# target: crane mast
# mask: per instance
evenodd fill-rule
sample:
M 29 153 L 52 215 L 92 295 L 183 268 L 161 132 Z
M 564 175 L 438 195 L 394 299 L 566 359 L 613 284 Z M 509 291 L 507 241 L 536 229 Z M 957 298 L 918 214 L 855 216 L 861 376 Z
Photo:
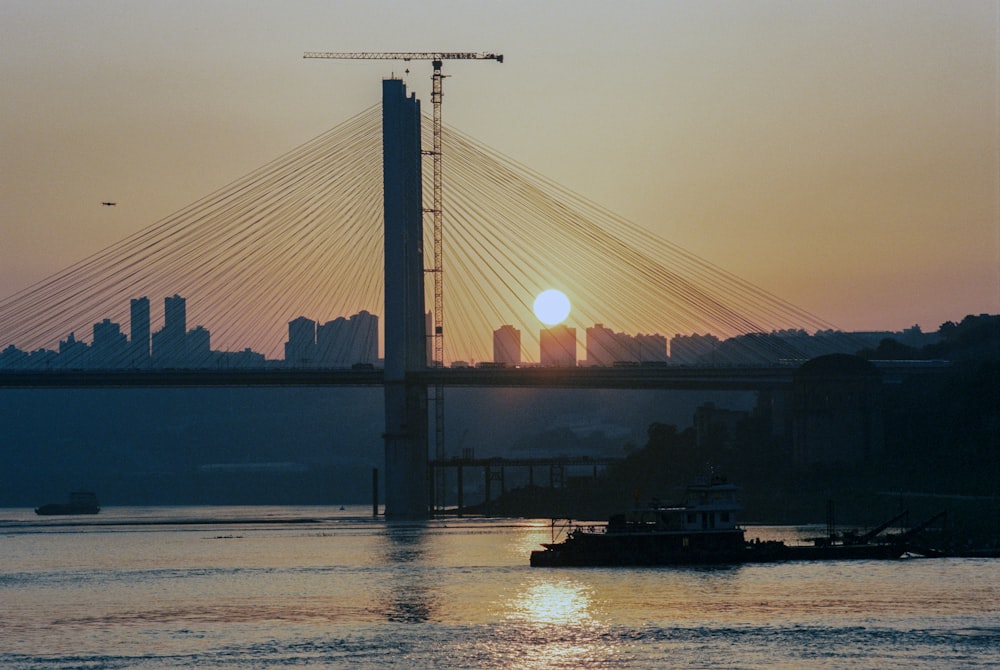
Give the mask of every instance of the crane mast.
M 432 148 L 430 152 L 433 168 L 433 184 L 432 207 L 424 211 L 432 214 L 433 266 L 429 271 L 433 274 L 433 360 L 431 364 L 437 367 L 444 366 L 443 236 L 443 182 L 442 117 L 443 85 L 442 60 L 494 60 L 499 63 L 503 62 L 503 54 L 468 52 L 304 52 L 304 59 L 349 59 L 372 60 L 431 60 L 433 69 L 431 98 L 432 104 Z M 435 455 L 438 460 L 445 459 L 444 432 L 444 386 L 439 384 L 435 386 L 434 400 L 435 416 Z M 436 499 L 443 502 L 443 481 Z

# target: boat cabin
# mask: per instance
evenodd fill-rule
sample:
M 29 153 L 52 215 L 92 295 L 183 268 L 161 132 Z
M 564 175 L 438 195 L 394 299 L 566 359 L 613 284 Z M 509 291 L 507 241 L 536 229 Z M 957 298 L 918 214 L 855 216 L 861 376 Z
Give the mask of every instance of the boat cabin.
M 686 489 L 683 505 L 674 505 L 654 500 L 645 507 L 636 509 L 626 515 L 617 515 L 609 521 L 609 531 L 619 530 L 638 531 L 674 531 L 687 532 L 733 530 L 737 529 L 737 512 L 742 509 L 737 497 L 737 487 L 719 476 L 698 480 Z

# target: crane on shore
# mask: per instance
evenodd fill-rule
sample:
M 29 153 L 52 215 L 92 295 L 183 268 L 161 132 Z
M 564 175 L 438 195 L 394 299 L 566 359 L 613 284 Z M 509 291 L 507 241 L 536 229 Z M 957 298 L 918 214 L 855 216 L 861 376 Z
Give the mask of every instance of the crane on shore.
M 503 54 L 474 52 L 304 52 L 305 59 L 390 60 L 412 61 L 417 60 L 430 60 L 433 66 L 431 99 L 433 112 L 432 125 L 433 146 L 431 152 L 422 152 L 432 156 L 433 166 L 433 205 L 428 211 L 433 215 L 433 268 L 429 270 L 433 275 L 434 322 L 433 341 L 433 366 L 444 366 L 443 266 L 442 222 L 443 212 L 442 185 L 443 181 L 441 111 L 443 94 L 442 85 L 443 81 L 442 66 L 444 60 L 494 60 L 498 63 L 503 63 Z M 435 410 L 435 455 L 438 460 L 444 459 L 444 386 L 435 386 L 434 406 Z

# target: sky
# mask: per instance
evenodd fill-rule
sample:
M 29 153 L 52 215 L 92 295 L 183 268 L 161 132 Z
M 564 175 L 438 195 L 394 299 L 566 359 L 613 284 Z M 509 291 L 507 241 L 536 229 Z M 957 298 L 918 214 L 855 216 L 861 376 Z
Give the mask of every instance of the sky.
M 803 0 L 629 1 L 445 0 L 403 1 L 0 0 L 0 296 L 8 296 L 165 217 L 379 102 L 382 77 L 412 69 L 407 85 L 429 104 L 429 64 L 302 59 L 304 51 L 467 51 L 504 53 L 504 62 L 448 62 L 445 67 L 444 122 L 669 240 L 845 330 L 898 330 L 919 324 L 926 332 L 971 313 L 1000 313 L 1000 3 L 996 0 Z

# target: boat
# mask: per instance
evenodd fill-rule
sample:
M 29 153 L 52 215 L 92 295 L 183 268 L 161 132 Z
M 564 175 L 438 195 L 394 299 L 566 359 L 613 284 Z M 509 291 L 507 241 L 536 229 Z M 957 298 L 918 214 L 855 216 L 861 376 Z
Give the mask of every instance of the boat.
M 75 491 L 70 493 L 69 500 L 63 503 L 49 503 L 41 506 L 35 509 L 36 514 L 41 515 L 72 515 L 95 514 L 100 513 L 100 508 L 97 497 L 93 492 L 85 491 Z
M 544 549 L 532 551 L 529 562 L 533 567 L 567 566 L 676 565 L 746 562 L 749 553 L 743 529 L 737 525 L 736 515 L 742 508 L 737 499 L 737 487 L 720 476 L 714 475 L 698 479 L 686 488 L 683 504 L 675 505 L 652 500 L 649 504 L 626 513 L 613 515 L 603 529 L 577 527 L 569 532 L 564 541 L 543 544 Z
M 529 564 L 534 567 L 692 565 L 734 564 L 813 560 L 882 560 L 899 558 L 911 550 L 907 542 L 912 531 L 881 542 L 875 537 L 906 514 L 900 515 L 861 535 L 850 533 L 838 535 L 831 533 L 806 545 L 791 545 L 778 541 L 746 541 L 744 529 L 737 524 L 737 514 L 742 508 L 737 498 L 738 488 L 722 477 L 714 475 L 696 481 L 686 489 L 683 503 L 678 505 L 663 504 L 655 500 L 626 514 L 613 515 L 603 528 L 573 527 L 562 542 L 543 543 L 544 549 L 532 551 Z

